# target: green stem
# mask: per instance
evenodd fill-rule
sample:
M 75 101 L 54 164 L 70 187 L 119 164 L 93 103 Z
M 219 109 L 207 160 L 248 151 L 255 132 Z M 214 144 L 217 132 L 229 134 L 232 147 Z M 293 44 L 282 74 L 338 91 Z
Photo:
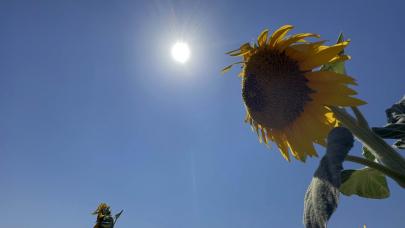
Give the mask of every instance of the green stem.
M 369 150 L 375 157 L 380 162 L 390 170 L 394 170 L 402 175 L 405 175 L 405 159 L 395 150 L 389 145 L 381 138 L 372 131 L 369 127 L 364 125 L 360 123 L 343 109 L 336 107 L 330 106 L 329 108 L 332 110 L 336 118 L 355 135 L 357 139 L 361 141 Z M 405 187 L 405 183 L 397 182 L 403 187 Z
M 403 183 L 400 186 L 405 185 L 405 175 L 403 175 L 380 164 L 369 160 L 364 158 L 359 157 L 350 155 L 347 155 L 345 159 L 347 161 L 349 161 L 361 164 L 380 171 L 381 172 L 390 177 L 399 183 Z

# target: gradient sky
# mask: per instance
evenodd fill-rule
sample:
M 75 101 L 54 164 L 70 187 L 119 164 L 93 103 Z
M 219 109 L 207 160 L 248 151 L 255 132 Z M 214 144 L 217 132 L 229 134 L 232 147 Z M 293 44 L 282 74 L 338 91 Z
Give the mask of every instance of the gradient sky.
M 373 127 L 385 124 L 384 110 L 405 95 L 404 52 L 405 4 L 400 1 L 274 1 L 176 1 L 162 0 L 140 1 L 33 1 L 1 0 L 0 5 L 0 211 L 2 228 L 51 228 L 92 227 L 96 218 L 90 214 L 100 202 L 108 202 L 114 212 L 125 210 L 117 224 L 117 228 L 237 228 L 302 227 L 303 196 L 320 159 L 309 159 L 306 164 L 296 161 L 287 163 L 273 145 L 270 150 L 258 143 L 257 137 L 243 121 L 245 113 L 241 98 L 241 87 L 237 67 L 223 77 L 219 69 L 237 60 L 223 54 L 247 41 L 253 41 L 263 28 L 273 29 L 288 23 L 296 26 L 295 32 L 314 32 L 333 43 L 341 31 L 352 41 L 346 52 L 354 58 L 347 65 L 348 72 L 358 80 L 358 96 L 370 103 L 361 108 Z M 330 228 L 358 228 L 365 224 L 370 228 L 404 228 L 405 192 L 390 181 L 391 197 L 384 200 L 368 200 L 357 197 L 341 197 L 339 208 L 330 221 Z M 186 40 L 193 50 L 190 62 L 184 66 L 174 63 L 170 56 L 170 47 L 178 39 Z M 360 154 L 358 144 L 351 153 Z M 359 167 L 346 162 L 344 167 Z

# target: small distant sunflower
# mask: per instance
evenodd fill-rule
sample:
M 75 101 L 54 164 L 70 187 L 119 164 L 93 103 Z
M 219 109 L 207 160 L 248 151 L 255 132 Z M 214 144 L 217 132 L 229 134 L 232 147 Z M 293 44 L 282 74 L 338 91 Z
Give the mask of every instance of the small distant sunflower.
M 242 64 L 243 69 L 239 76 L 242 78 L 242 96 L 247 111 L 245 121 L 249 123 L 257 133 L 260 141 L 268 144 L 269 140 L 276 143 L 284 158 L 290 161 L 290 153 L 298 160 L 305 161 L 307 156 L 317 156 L 313 143 L 325 145 L 325 139 L 330 130 L 336 125 L 337 121 L 328 106 L 358 106 L 366 103 L 351 96 L 358 93 L 347 86 L 351 84 L 356 85 L 355 80 L 347 75 L 328 71 L 320 71 L 320 66 L 350 59 L 343 51 L 350 41 L 343 41 L 331 46 L 324 46 L 325 41 L 307 42 L 304 38 L 313 37 L 319 38 L 319 35 L 311 33 L 302 33 L 286 37 L 287 33 L 294 27 L 286 24 L 278 29 L 268 38 L 268 30 L 264 30 L 259 36 L 256 44 L 245 43 L 239 49 L 226 53 L 232 56 L 243 56 L 243 61 L 235 64 Z M 224 72 L 230 69 L 234 64 L 223 69 Z
M 105 214 L 105 212 L 110 210 L 110 207 L 105 203 L 100 203 L 96 210 L 91 214 Z

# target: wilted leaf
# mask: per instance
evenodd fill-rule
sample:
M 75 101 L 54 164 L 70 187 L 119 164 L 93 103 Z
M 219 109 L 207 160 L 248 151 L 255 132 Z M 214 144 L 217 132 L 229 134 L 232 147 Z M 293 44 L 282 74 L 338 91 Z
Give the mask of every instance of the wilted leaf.
M 364 168 L 359 170 L 345 170 L 341 173 L 342 179 L 342 184 L 340 187 L 340 192 L 347 196 L 356 195 L 366 198 L 379 199 L 383 199 L 389 197 L 390 193 L 387 183 L 386 178 L 382 173 L 377 170 L 370 168 Z

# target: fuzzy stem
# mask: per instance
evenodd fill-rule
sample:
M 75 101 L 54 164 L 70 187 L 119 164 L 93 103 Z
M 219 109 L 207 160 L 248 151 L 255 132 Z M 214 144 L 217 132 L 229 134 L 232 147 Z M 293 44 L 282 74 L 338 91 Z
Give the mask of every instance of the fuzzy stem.
M 405 175 L 403 175 L 380 164 L 369 160 L 364 158 L 359 157 L 350 155 L 347 155 L 345 158 L 346 161 L 349 161 L 367 166 L 371 168 L 373 168 L 380 171 L 381 172 L 390 177 L 396 181 L 402 183 L 402 185 L 405 185 Z
M 373 132 L 372 132 L 370 128 L 361 125 L 357 123 L 356 119 L 355 119 L 343 109 L 336 107 L 330 106 L 329 108 L 332 110 L 336 118 L 356 136 L 356 138 L 362 142 L 376 158 L 379 161 L 389 169 L 393 171 L 394 170 L 402 175 L 405 175 L 405 159 L 395 150 L 389 145 L 381 138 Z M 403 187 L 405 187 L 405 183 L 397 182 Z

